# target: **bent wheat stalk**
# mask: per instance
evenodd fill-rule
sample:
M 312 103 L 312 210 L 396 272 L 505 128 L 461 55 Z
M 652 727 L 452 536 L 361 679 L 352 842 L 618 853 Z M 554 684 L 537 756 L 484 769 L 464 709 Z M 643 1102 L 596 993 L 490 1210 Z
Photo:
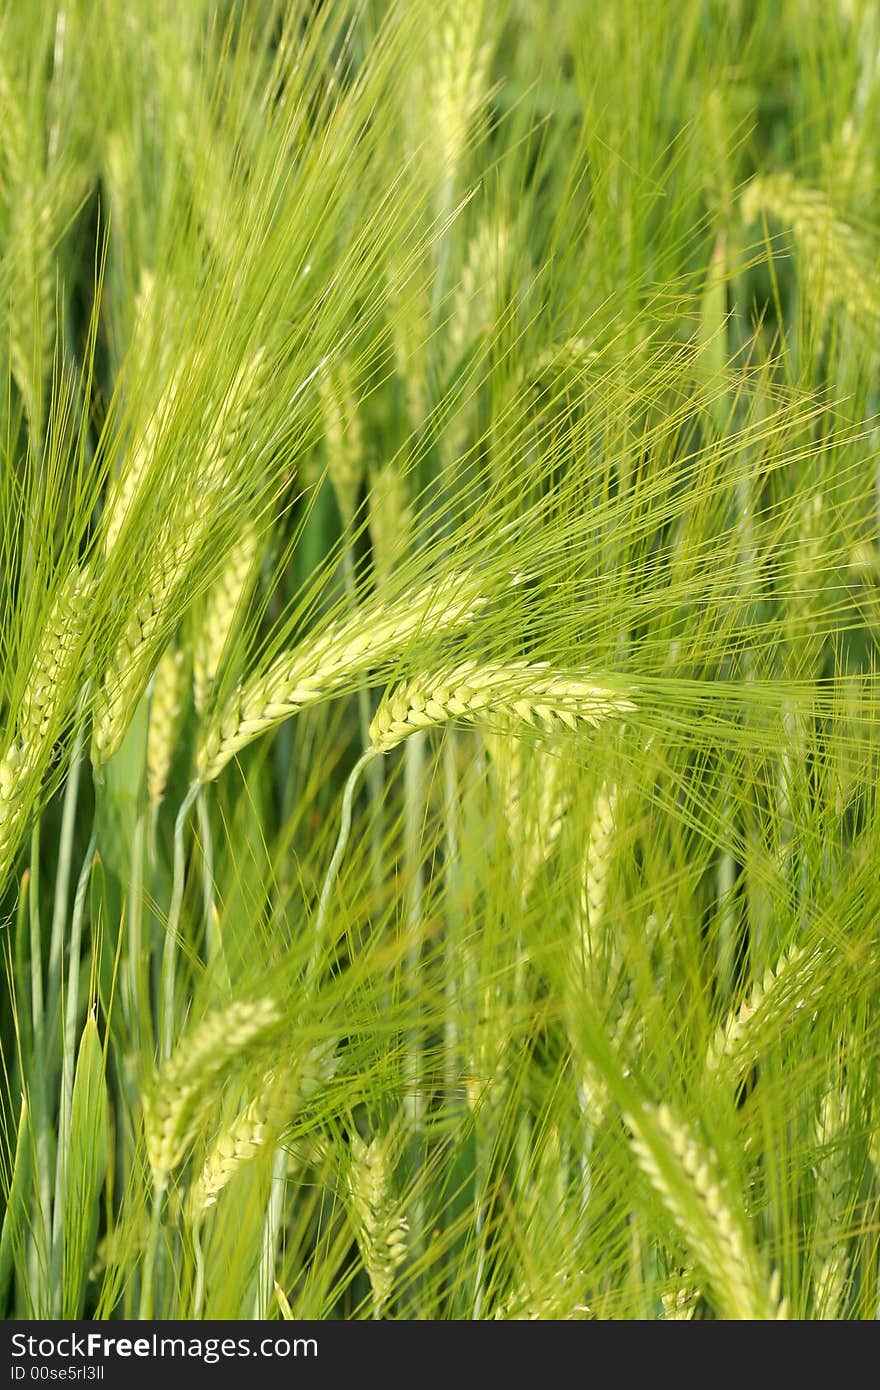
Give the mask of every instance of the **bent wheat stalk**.
M 505 665 L 479 664 L 471 660 L 437 676 L 417 678 L 386 693 L 369 728 L 372 742 L 353 768 L 344 791 L 340 832 L 323 886 L 316 915 L 311 973 L 317 969 L 331 894 L 350 834 L 353 797 L 359 775 L 373 757 L 388 752 L 419 730 L 456 720 L 472 720 L 481 716 L 546 728 L 575 730 L 582 724 L 597 727 L 604 719 L 634 711 L 635 705 L 623 695 L 540 664 L 512 663 Z

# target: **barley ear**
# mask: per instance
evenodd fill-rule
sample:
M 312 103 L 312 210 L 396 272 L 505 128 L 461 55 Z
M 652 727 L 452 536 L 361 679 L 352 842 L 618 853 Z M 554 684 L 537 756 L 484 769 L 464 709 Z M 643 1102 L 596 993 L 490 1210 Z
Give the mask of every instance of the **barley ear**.
M 222 573 L 194 615 L 193 655 L 194 705 L 200 717 L 206 713 L 216 679 L 239 622 L 257 567 L 258 552 L 257 533 L 249 527 L 233 548 Z
M 264 1041 L 281 1016 L 275 1000 L 264 998 L 231 1005 L 227 1010 L 210 1015 L 183 1039 L 167 1061 L 154 1075 L 144 1094 L 143 1109 L 148 1154 L 156 1191 L 165 1191 L 172 1171 L 183 1161 L 197 1131 L 201 1117 L 217 1100 L 217 1090 L 230 1070 L 249 1049 Z
M 171 644 L 160 660 L 153 680 L 146 756 L 148 796 L 152 805 L 157 808 L 163 798 L 184 708 L 186 688 L 185 652 Z
M 595 727 L 605 720 L 634 710 L 631 700 L 605 688 L 541 665 L 514 663 L 503 665 L 483 664 L 471 661 L 432 676 L 417 678 L 386 693 L 369 728 L 373 746 L 378 752 L 388 752 L 416 731 L 455 721 L 506 721 L 553 731 L 574 730 L 583 725 Z
M 355 1132 L 352 1137 L 347 1185 L 349 1201 L 357 1240 L 363 1263 L 370 1281 L 376 1318 L 383 1317 L 393 1297 L 396 1271 L 406 1259 L 409 1225 L 395 1191 L 394 1160 L 397 1138 L 395 1130 L 366 1141 Z

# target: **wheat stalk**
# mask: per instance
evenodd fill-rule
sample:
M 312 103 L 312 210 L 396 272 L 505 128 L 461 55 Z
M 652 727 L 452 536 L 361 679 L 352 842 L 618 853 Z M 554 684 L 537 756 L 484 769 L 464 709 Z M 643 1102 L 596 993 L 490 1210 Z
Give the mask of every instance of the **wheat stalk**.
M 634 710 L 630 699 L 579 678 L 552 670 L 544 664 L 511 663 L 502 665 L 470 661 L 430 677 L 419 677 L 388 692 L 380 703 L 370 729 L 373 748 L 386 753 L 416 731 L 458 720 L 489 718 L 540 727 L 552 732 L 562 729 L 576 730 L 582 723 L 595 727 L 605 720 Z
M 425 628 L 433 634 L 467 623 L 484 601 L 476 577 L 463 572 L 440 582 L 433 591 L 424 589 L 400 601 L 374 607 L 330 625 L 324 631 L 276 657 L 269 667 L 246 680 L 204 731 L 197 755 L 198 778 L 203 783 L 214 779 L 232 757 L 258 735 L 306 707 L 322 701 L 394 657 Z

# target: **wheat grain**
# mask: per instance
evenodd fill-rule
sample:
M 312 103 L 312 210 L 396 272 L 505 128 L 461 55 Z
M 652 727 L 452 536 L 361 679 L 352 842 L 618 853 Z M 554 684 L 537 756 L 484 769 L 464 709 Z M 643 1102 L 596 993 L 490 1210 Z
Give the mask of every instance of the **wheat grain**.
M 822 1096 L 815 1124 L 815 1137 L 820 1152 L 814 1168 L 815 1185 L 816 1227 L 814 1239 L 813 1272 L 814 1282 L 813 1301 L 816 1317 L 822 1320 L 840 1320 L 849 1281 L 848 1251 L 845 1236 L 851 1216 L 852 1171 L 848 1159 L 847 1133 L 849 1128 L 850 1102 L 847 1086 L 838 1079 Z
M 88 573 L 75 566 L 60 586 L 32 661 L 30 674 L 23 693 L 17 725 L 17 738 L 23 762 L 32 765 L 40 748 L 66 708 L 64 702 L 70 687 L 70 678 L 73 660 L 83 643 L 91 585 Z
M 826 956 L 818 946 L 809 950 L 795 945 L 789 948 L 755 985 L 747 998 L 720 1023 L 709 1046 L 707 1057 L 707 1073 L 710 1078 L 726 1071 L 733 1077 L 740 1076 L 757 1061 L 763 1041 L 780 1033 L 801 1011 L 820 1001 L 823 986 L 819 974 Z
M 672 1288 L 665 1290 L 660 1294 L 663 1307 L 664 1320 L 693 1320 L 699 1295 L 694 1283 L 694 1268 L 688 1268 L 682 1272 Z
M 0 887 L 4 883 L 6 873 L 12 860 L 27 818 L 27 802 L 24 792 L 21 756 L 17 744 L 12 742 L 0 760 Z
M 70 694 L 80 688 L 78 661 L 83 653 L 91 587 L 87 571 L 74 566 L 59 586 L 37 647 L 31 659 L 30 670 L 20 701 L 12 737 L 0 760 L 0 881 L 5 874 L 27 819 L 26 789 L 29 782 L 38 782 L 44 767 L 44 760 L 70 711 Z
M 551 732 L 563 728 L 575 731 L 581 723 L 595 727 L 608 718 L 634 710 L 632 702 L 620 694 L 538 664 L 513 663 L 501 665 L 471 661 L 432 676 L 418 678 L 385 694 L 370 727 L 372 745 L 379 751 L 387 753 L 415 731 L 457 720 L 488 718 L 541 727 Z
M 329 626 L 324 631 L 276 657 L 269 667 L 246 680 L 205 730 L 197 755 L 198 777 L 203 783 L 214 779 L 232 757 L 258 735 L 306 707 L 327 698 L 396 655 L 425 628 L 433 635 L 468 622 L 484 601 L 476 577 L 463 572 L 440 582 L 433 591 L 428 589 L 392 604 L 375 606 Z
M 595 800 L 588 838 L 587 852 L 585 856 L 581 902 L 582 915 L 588 931 L 594 934 L 598 931 L 603 919 L 609 874 L 611 869 L 616 830 L 617 788 L 605 781 Z
M 227 1010 L 209 1015 L 189 1036 L 183 1039 L 166 1063 L 156 1072 L 144 1098 L 143 1107 L 148 1156 L 156 1190 L 165 1190 L 171 1172 L 182 1160 L 197 1128 L 201 1112 L 216 1101 L 216 1088 L 236 1059 L 250 1047 L 263 1040 L 280 1018 L 280 1009 L 272 998 L 232 1004 Z

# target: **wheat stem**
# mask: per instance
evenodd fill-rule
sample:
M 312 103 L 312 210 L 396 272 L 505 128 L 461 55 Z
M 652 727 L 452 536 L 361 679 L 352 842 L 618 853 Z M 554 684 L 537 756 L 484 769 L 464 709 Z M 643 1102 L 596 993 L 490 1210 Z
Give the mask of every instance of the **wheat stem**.
M 214 867 L 213 842 L 209 809 L 204 789 L 199 786 L 196 802 L 201 858 L 203 923 L 207 952 L 210 948 L 213 934 L 211 926 L 212 912 L 214 900 Z
M 68 980 L 62 1043 L 62 1076 L 55 1178 L 55 1201 L 53 1231 L 53 1281 L 55 1293 L 56 1316 L 60 1315 L 62 1285 L 63 1245 L 62 1219 L 65 1172 L 69 1152 L 76 1043 L 76 1028 L 79 1010 L 79 985 L 85 903 L 94 862 L 96 846 L 96 834 L 93 830 L 79 876 L 72 909 L 68 967 Z
M 131 866 L 128 890 L 128 920 L 126 1002 L 128 1014 L 128 1025 L 140 1051 L 143 1041 L 143 1033 L 151 1031 L 149 992 L 146 977 L 146 963 L 143 962 L 144 880 L 149 813 L 141 804 L 138 808 L 131 843 Z
M 418 996 L 422 932 L 424 924 L 424 875 L 421 840 L 425 793 L 426 744 L 424 735 L 417 735 L 407 742 L 404 752 L 404 852 L 405 908 L 404 927 L 407 943 L 406 992 L 411 1002 Z M 421 1031 L 416 1027 L 407 1031 L 403 1061 L 404 1111 L 408 1126 L 408 1159 L 412 1176 L 417 1179 L 423 1163 L 425 1099 L 422 1084 Z M 411 1251 L 414 1262 L 418 1263 L 424 1244 L 424 1203 L 417 1181 L 413 1191 Z M 415 1285 L 412 1293 L 418 1297 Z
M 36 1285 L 39 1316 L 49 1317 L 54 1298 L 50 1264 L 51 1218 L 51 1195 L 50 1172 L 51 1142 L 49 1115 L 46 1032 L 44 1007 L 40 918 L 40 823 L 37 817 L 32 831 L 28 904 L 30 943 L 32 1039 L 36 1075 L 32 1080 L 34 1128 L 36 1132 L 38 1220 L 33 1231 L 36 1264 L 38 1277 Z
M 161 1055 L 168 1059 L 173 1049 L 177 947 L 185 882 L 185 864 L 184 833 L 187 816 L 198 795 L 199 783 L 192 783 L 181 805 L 175 822 L 172 894 L 165 934 L 162 961 L 162 982 L 160 1016 Z
M 306 976 L 307 992 L 312 992 L 316 986 L 325 940 L 326 922 L 331 896 L 350 835 L 354 794 L 361 772 L 376 755 L 376 749 L 368 748 L 357 761 L 348 778 L 344 790 L 341 811 L 339 836 L 325 878 L 319 900 L 313 931 L 312 953 Z
M 382 898 L 383 879 L 382 824 L 384 782 L 381 763 L 376 759 L 372 759 L 367 768 L 367 783 L 370 811 L 370 855 L 371 887 L 376 911 Z M 365 751 L 370 746 L 370 728 L 372 712 L 369 688 L 366 683 L 360 682 L 357 691 L 358 713 L 362 747 Z M 350 531 L 349 538 L 343 556 L 343 573 L 349 603 L 353 616 L 357 610 L 357 597 Z
M 255 1320 L 265 1320 L 272 1305 L 273 1293 L 276 1282 L 276 1252 L 282 1217 L 288 1157 L 286 1148 L 280 1148 L 276 1154 L 272 1175 L 270 1194 L 263 1230 L 261 1253 L 253 1315 Z
M 64 794 L 58 851 L 48 969 L 47 994 L 47 1017 L 53 1019 L 58 1005 L 60 990 L 64 929 L 72 864 L 82 759 L 86 738 L 86 722 L 81 719 L 78 724 L 70 756 Z

